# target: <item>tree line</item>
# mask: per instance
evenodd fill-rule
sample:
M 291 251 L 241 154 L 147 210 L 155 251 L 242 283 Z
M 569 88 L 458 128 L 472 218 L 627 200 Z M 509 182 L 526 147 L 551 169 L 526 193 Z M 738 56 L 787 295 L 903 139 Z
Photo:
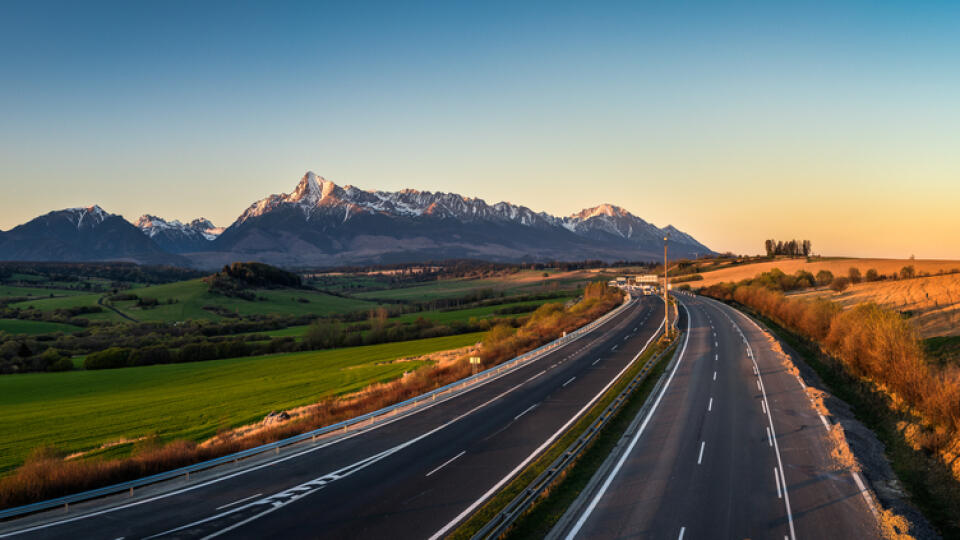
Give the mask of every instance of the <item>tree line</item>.
M 806 257 L 811 254 L 812 242 L 808 240 L 797 241 L 799 240 L 780 241 L 773 239 L 766 239 L 764 248 L 768 257 L 772 257 L 780 255 L 785 256 L 797 257 L 801 256 Z

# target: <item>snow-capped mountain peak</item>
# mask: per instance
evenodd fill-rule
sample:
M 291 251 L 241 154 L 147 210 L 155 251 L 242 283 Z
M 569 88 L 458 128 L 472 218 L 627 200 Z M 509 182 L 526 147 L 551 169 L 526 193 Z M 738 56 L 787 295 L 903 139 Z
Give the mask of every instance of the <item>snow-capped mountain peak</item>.
M 135 225 L 140 231 L 166 249 L 174 253 L 179 253 L 202 250 L 210 241 L 215 240 L 224 229 L 215 227 L 213 223 L 204 218 L 197 218 L 186 225 L 178 220 L 166 220 L 150 214 L 145 214 L 139 218 Z
M 632 214 L 620 207 L 608 203 L 604 203 L 595 207 L 582 210 L 581 211 L 570 216 L 570 219 L 583 221 L 598 216 L 605 216 L 617 218 L 620 217 L 632 217 Z
M 105 211 L 98 205 L 83 207 L 78 207 L 67 209 L 60 211 L 72 220 L 78 229 L 84 226 L 95 227 L 112 215 Z

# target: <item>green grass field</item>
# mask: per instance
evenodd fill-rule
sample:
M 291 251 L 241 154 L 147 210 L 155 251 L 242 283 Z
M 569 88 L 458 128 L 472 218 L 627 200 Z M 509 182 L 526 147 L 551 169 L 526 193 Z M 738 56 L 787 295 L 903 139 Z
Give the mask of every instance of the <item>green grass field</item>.
M 251 301 L 209 293 L 207 284 L 199 280 L 187 281 L 141 288 L 134 292 L 142 298 L 156 298 L 162 305 L 148 309 L 137 308 L 134 301 L 114 303 L 116 307 L 133 318 L 141 321 L 172 322 L 193 319 L 219 320 L 223 317 L 202 308 L 206 306 L 216 306 L 243 315 L 266 314 L 301 315 L 310 314 L 319 316 L 366 309 L 374 307 L 375 303 L 329 295 L 317 291 L 286 289 L 253 291 L 257 296 L 268 299 Z M 176 300 L 175 304 L 164 304 L 170 299 Z M 300 298 L 307 299 L 308 303 L 298 302 Z
M 4 285 L 0 285 L 0 298 L 11 297 L 38 297 L 42 298 L 51 296 L 51 294 L 55 296 L 70 296 L 84 294 L 80 291 L 61 289 L 54 289 L 30 287 L 24 287 Z
M 199 279 L 174 283 L 137 288 L 131 291 L 142 298 L 156 298 L 162 305 L 148 309 L 137 308 L 134 301 L 113 302 L 114 307 L 138 321 L 149 322 L 174 322 L 192 319 L 219 320 L 224 318 L 203 308 L 207 306 L 216 306 L 242 315 L 265 314 L 277 314 L 294 315 L 310 314 L 319 316 L 366 309 L 377 306 L 372 302 L 329 295 L 321 292 L 306 290 L 283 289 L 254 291 L 255 295 L 268 299 L 251 301 L 210 293 L 206 284 Z M 47 298 L 16 303 L 11 306 L 23 308 L 32 307 L 44 311 L 50 311 L 60 308 L 96 305 L 102 293 L 77 295 L 63 298 Z M 106 309 L 104 313 L 81 316 L 91 320 L 124 321 L 118 314 Z M 165 303 L 171 299 L 176 301 L 172 304 Z M 302 297 L 307 303 L 299 302 Z
M 134 438 L 155 433 L 163 440 L 183 438 L 200 441 L 215 435 L 218 430 L 256 422 L 269 412 L 309 404 L 330 396 L 358 390 L 372 383 L 393 379 L 420 365 L 416 363 L 384 363 L 394 359 L 467 346 L 481 340 L 482 333 L 476 333 L 413 341 L 342 349 L 192 363 L 163 365 L 96 371 L 10 375 L 0 377 L 0 472 L 8 472 L 22 462 L 33 447 L 51 445 L 68 452 L 92 450 L 107 442 Z M 110 451 L 110 456 L 129 451 L 131 444 Z
M 56 323 L 40 321 L 33 321 L 9 319 L 0 319 L 0 331 L 18 335 L 35 335 L 58 332 L 70 333 L 83 330 L 79 327 L 67 324 Z
M 436 281 L 421 285 L 377 291 L 370 291 L 356 294 L 357 298 L 411 301 L 424 301 L 463 296 L 473 291 L 488 289 L 509 294 L 530 294 L 552 290 L 571 290 L 596 278 L 596 276 L 551 277 L 542 278 L 543 271 L 525 271 L 503 277 L 479 279 L 455 279 Z M 555 274 L 548 272 L 551 276 Z
M 510 318 L 528 315 L 528 313 L 497 315 L 497 310 L 522 306 L 534 309 L 545 303 L 558 302 L 564 302 L 571 297 L 561 297 L 556 299 L 511 303 L 459 310 L 447 311 L 429 311 L 405 314 L 388 320 L 390 321 L 407 323 L 414 322 L 419 316 L 440 324 L 447 324 L 457 321 L 467 321 L 472 318 L 480 319 L 494 317 Z
M 11 304 L 11 307 L 17 307 L 22 309 L 33 308 L 42 311 L 53 311 L 57 309 L 62 309 L 85 306 L 96 306 L 99 298 L 103 296 L 101 293 L 87 293 L 57 298 L 47 298 L 32 300 Z M 103 306 L 103 311 L 99 313 L 85 314 L 79 317 L 94 321 L 122 322 L 124 319 L 112 311 Z
M 529 313 L 498 315 L 494 312 L 500 309 L 519 306 L 525 306 L 535 308 L 547 302 L 564 302 L 570 297 L 563 297 L 544 301 L 520 302 L 460 310 L 446 311 L 428 311 L 406 314 L 391 318 L 388 322 L 413 323 L 419 316 L 440 324 L 448 324 L 458 321 L 467 321 L 472 318 L 482 319 L 492 317 L 514 318 L 528 315 Z M 249 335 L 254 334 L 275 337 L 289 337 L 302 338 L 310 325 L 300 325 L 281 329 L 261 332 L 246 332 L 240 335 Z

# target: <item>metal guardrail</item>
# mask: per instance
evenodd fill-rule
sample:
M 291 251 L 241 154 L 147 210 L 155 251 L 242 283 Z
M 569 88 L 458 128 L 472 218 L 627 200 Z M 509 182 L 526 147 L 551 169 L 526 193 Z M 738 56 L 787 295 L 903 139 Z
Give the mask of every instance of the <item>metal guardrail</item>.
M 520 493 L 474 535 L 471 540 L 496 539 L 503 535 L 512 524 L 531 507 L 548 487 L 577 460 L 625 402 L 633 391 L 643 382 L 650 371 L 664 356 L 676 348 L 672 345 L 646 362 L 646 363 L 630 382 L 577 439 Z
M 352 427 L 368 421 L 366 428 L 376 423 L 376 418 L 386 416 L 393 418 L 404 408 L 412 412 L 418 404 L 434 401 L 443 394 L 454 395 L 478 383 L 509 372 L 531 360 L 579 338 L 607 322 L 625 310 L 633 301 L 629 294 L 622 304 L 603 316 L 566 335 L 536 349 L 527 352 L 508 361 L 458 381 L 399 403 L 334 424 L 285 439 L 180 468 L 125 482 L 27 505 L 0 510 L 0 521 L 63 506 L 67 511 L 72 504 L 128 491 L 132 494 L 134 489 L 185 476 L 188 480 L 190 474 L 271 451 L 278 452 L 281 448 L 340 431 L 346 432 Z

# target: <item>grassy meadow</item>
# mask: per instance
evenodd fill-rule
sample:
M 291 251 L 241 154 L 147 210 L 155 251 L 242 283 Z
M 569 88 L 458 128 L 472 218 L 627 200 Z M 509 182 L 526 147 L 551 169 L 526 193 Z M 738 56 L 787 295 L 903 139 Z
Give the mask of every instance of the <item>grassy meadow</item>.
M 83 292 L 74 290 L 27 287 L 4 285 L 0 285 L 0 298 L 15 297 L 25 297 L 48 298 L 52 296 L 70 296 L 84 294 Z
M 69 333 L 81 330 L 81 328 L 73 325 L 41 321 L 33 321 L 13 319 L 0 319 L 0 331 L 15 335 L 36 335 L 59 332 Z
M 479 333 L 379 345 L 181 364 L 173 364 L 94 371 L 8 375 L 0 378 L 0 472 L 7 473 L 20 464 L 34 447 L 50 445 L 68 453 L 94 450 L 104 444 L 156 434 L 164 441 L 183 438 L 198 441 L 211 437 L 221 430 L 255 422 L 271 411 L 306 405 L 330 396 L 353 392 L 373 383 L 391 380 L 422 364 L 415 362 L 390 362 L 399 358 L 414 356 L 471 345 L 482 339 Z M 130 452 L 134 444 L 121 444 L 110 449 L 109 455 L 115 456 Z
M 427 301 L 466 295 L 477 290 L 488 289 L 506 294 L 532 294 L 555 290 L 572 290 L 586 283 L 603 277 L 596 273 L 582 271 L 564 272 L 547 272 L 547 277 L 543 277 L 544 271 L 532 271 L 528 270 L 500 277 L 475 279 L 446 279 L 419 285 L 358 293 L 356 298 L 410 301 Z
M 220 320 L 225 317 L 204 308 L 213 307 L 241 315 L 278 314 L 298 315 L 309 314 L 320 316 L 366 309 L 377 305 L 372 302 L 335 296 L 316 291 L 289 289 L 257 289 L 253 291 L 261 300 L 245 300 L 209 292 L 207 284 L 198 279 L 161 285 L 147 286 L 128 291 L 142 298 L 153 298 L 158 300 L 160 305 L 148 308 L 137 307 L 135 300 L 112 302 L 112 306 L 134 319 L 143 322 L 174 322 L 190 320 Z M 103 293 L 78 295 L 62 298 L 47 298 L 16 303 L 10 307 L 26 308 L 31 307 L 43 311 L 84 306 L 96 306 Z M 124 318 L 105 308 L 104 313 L 84 314 L 82 318 L 120 322 Z

